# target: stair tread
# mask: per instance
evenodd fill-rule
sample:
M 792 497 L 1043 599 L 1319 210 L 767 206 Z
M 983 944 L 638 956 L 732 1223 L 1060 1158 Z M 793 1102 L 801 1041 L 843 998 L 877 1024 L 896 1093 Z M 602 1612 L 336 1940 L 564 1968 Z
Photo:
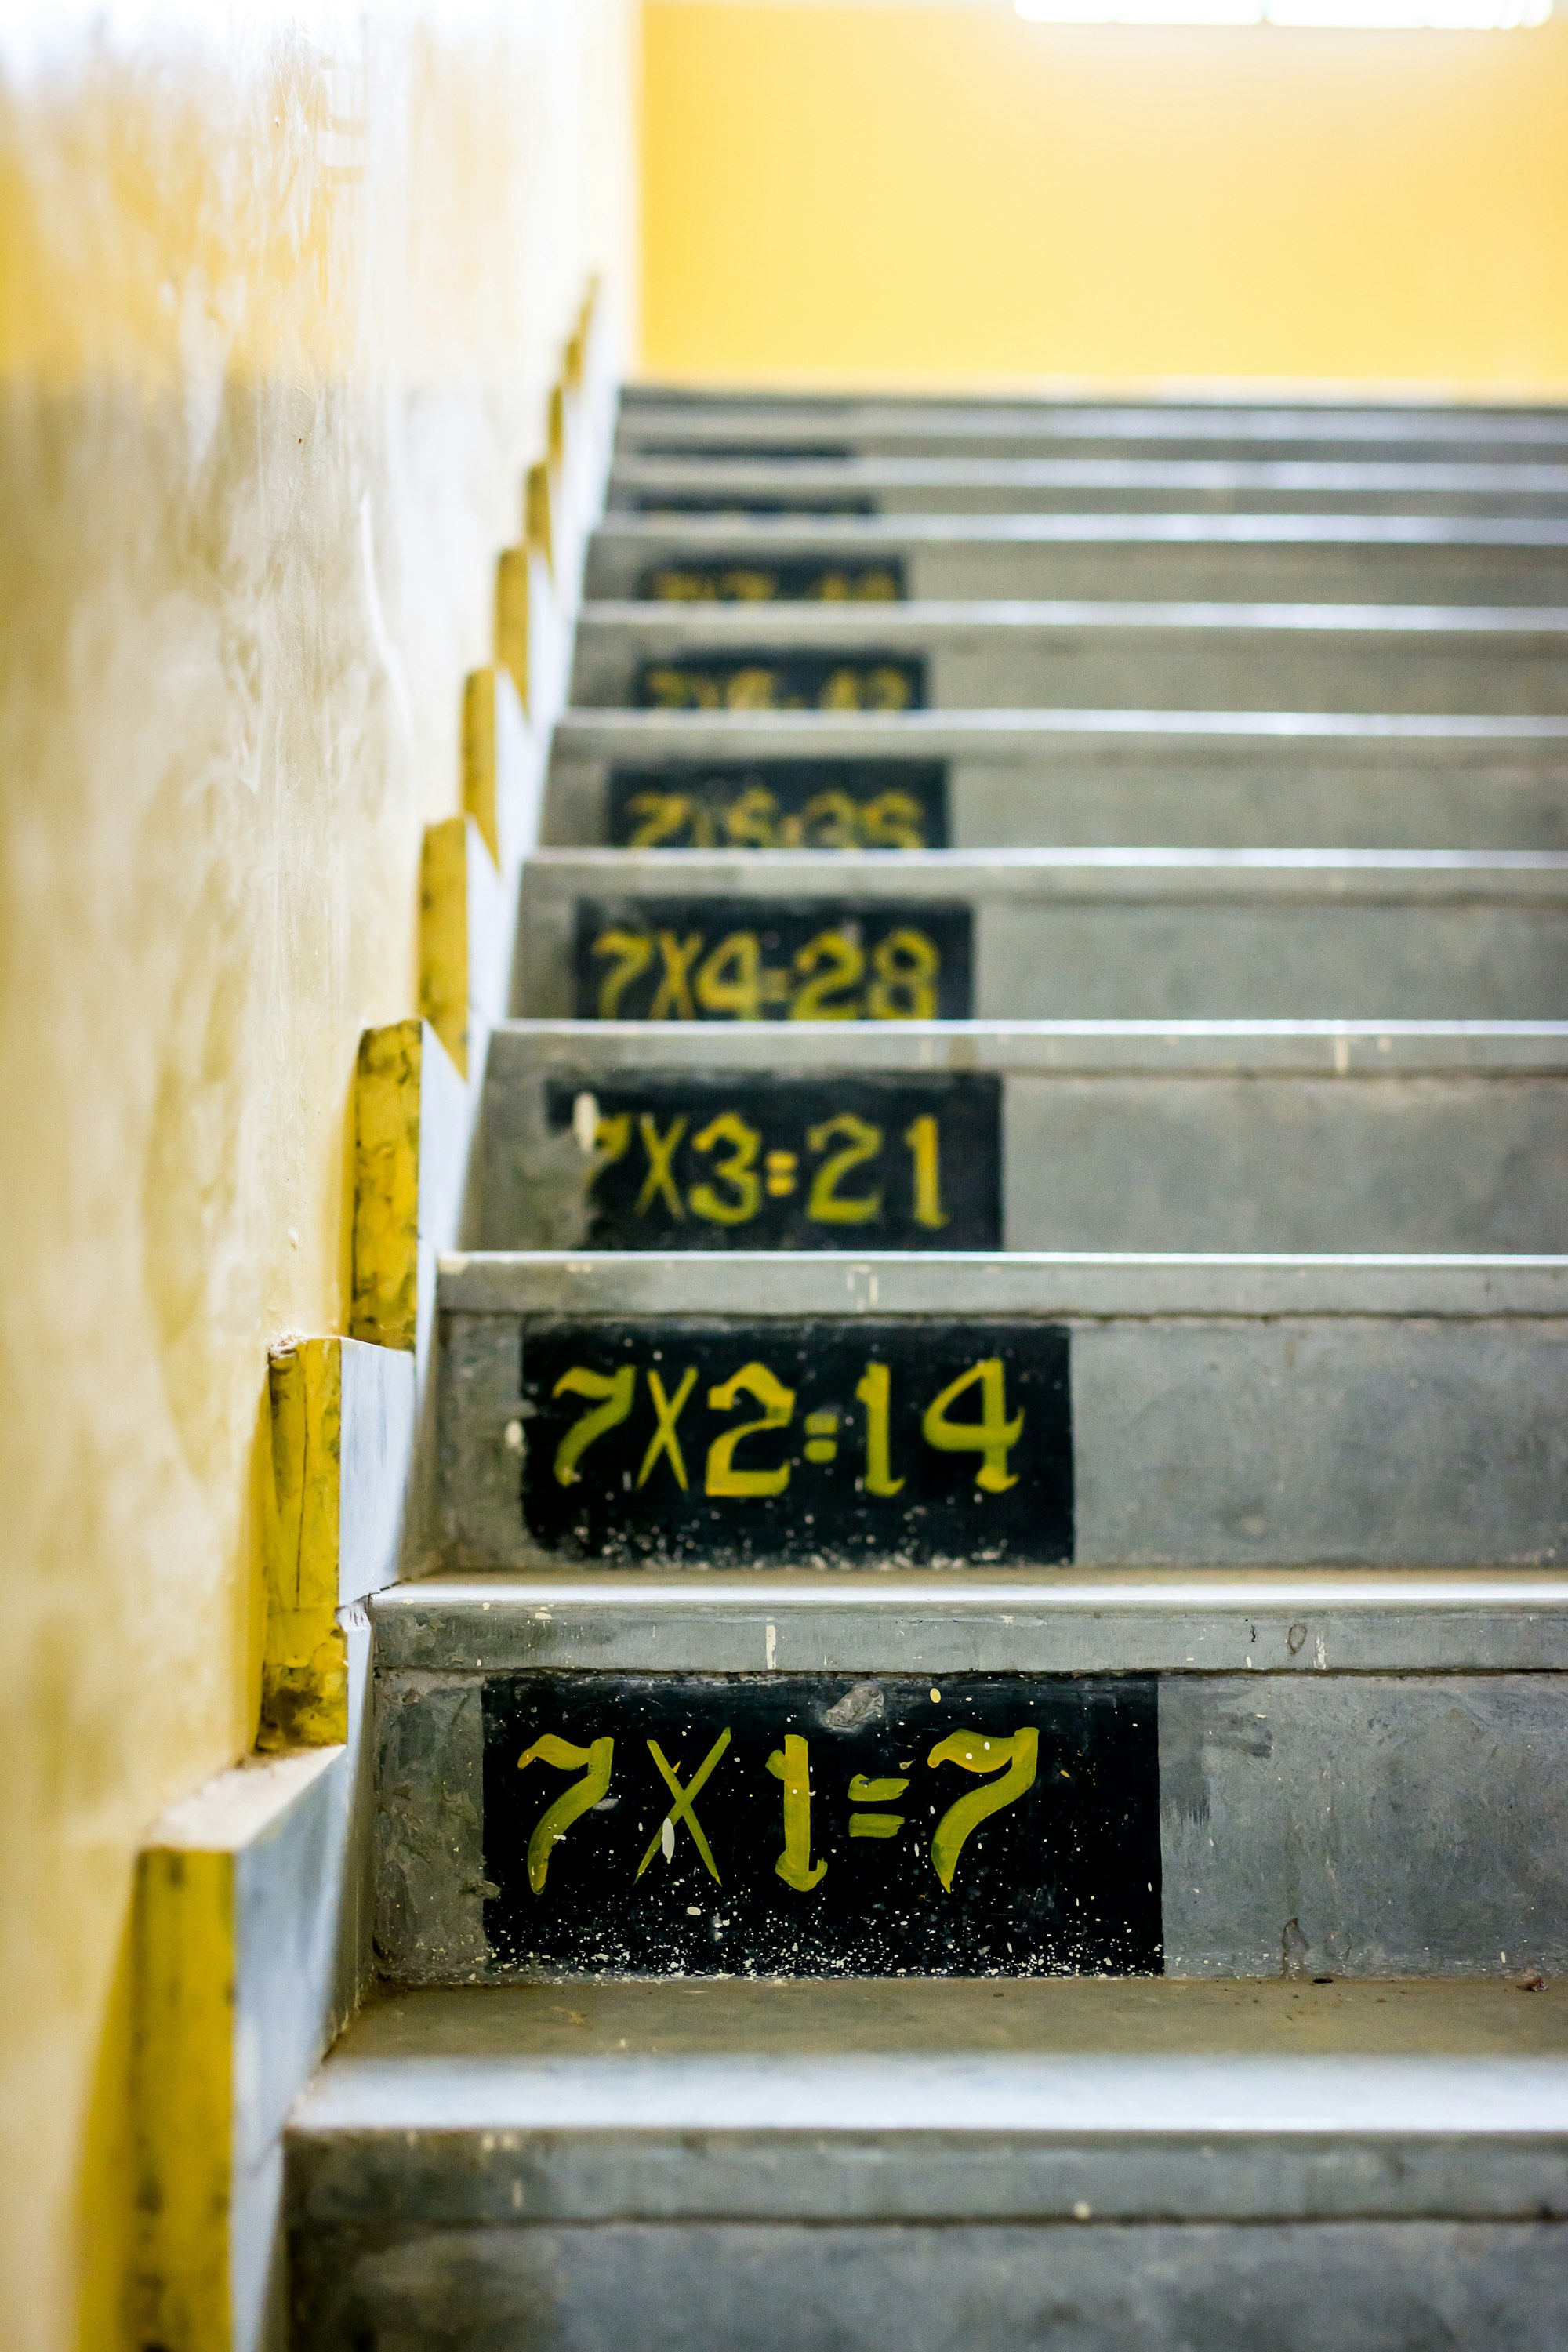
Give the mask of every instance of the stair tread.
M 807 709 L 787 711 L 672 710 L 575 706 L 564 711 L 555 731 L 556 743 L 579 750 L 658 738 L 695 750 L 719 742 L 754 752 L 808 749 L 819 753 L 910 749 L 1008 747 L 1008 738 L 1029 749 L 1052 737 L 1197 739 L 1205 757 L 1213 754 L 1206 738 L 1293 741 L 1331 740 L 1340 745 L 1425 746 L 1423 756 L 1472 757 L 1476 741 L 1558 741 L 1568 736 L 1568 716 L 1549 713 L 1341 712 L 1321 710 L 1058 707 L 994 707 L 889 712 Z
M 512 1986 L 394 1990 L 372 2004 L 347 2032 L 293 2114 L 295 2132 L 442 2129 L 1005 2130 L 1095 2134 L 1359 2132 L 1384 2135 L 1568 2133 L 1568 1986 L 1527 1994 L 1510 1980 L 1368 1980 L 1320 1985 L 1277 1979 L 1046 1979 L 998 1981 L 951 1979 L 672 1982 L 575 1979 Z
M 490 1051 L 539 1065 L 781 1070 L 788 1067 L 997 1068 L 1017 1071 L 1180 1072 L 1279 1069 L 1315 1076 L 1354 1068 L 1382 1076 L 1405 1071 L 1557 1071 L 1568 1064 L 1568 1020 L 1001 1019 L 866 1024 L 805 1022 L 767 1024 L 662 1022 L 653 1038 L 647 1023 L 562 1018 L 511 1019 L 492 1028 Z
M 615 463 L 610 488 L 746 489 L 763 495 L 827 489 L 993 487 L 1006 489 L 1090 488 L 1131 493 L 1152 488 L 1193 493 L 1217 489 L 1355 494 L 1463 492 L 1484 497 L 1540 499 L 1568 495 L 1568 465 L 1534 456 L 1513 460 L 1244 457 L 852 455 L 837 457 L 773 458 L 742 450 L 715 458 L 692 452 L 675 457 L 619 453 Z
M 903 545 L 1171 544 L 1458 548 L 1499 547 L 1516 552 L 1568 546 L 1568 522 L 1553 517 L 1313 514 L 1141 513 L 845 515 L 700 513 L 673 519 L 654 513 L 610 512 L 595 526 L 595 542 L 666 546 L 674 540 L 694 548 L 798 548 L 880 551 Z
M 600 1671 L 951 1674 L 1000 1672 L 1267 1674 L 1535 1672 L 1568 1667 L 1568 1577 L 1560 1571 L 1166 1570 L 858 1570 L 763 1566 L 744 1572 L 625 1568 L 441 1572 L 378 1594 L 372 1604 L 382 1670 L 477 1673 L 589 1667 Z
M 1561 1316 L 1568 1307 L 1568 1255 L 1124 1252 L 905 1253 L 764 1253 L 736 1250 L 678 1254 L 513 1251 L 453 1253 L 438 1260 L 442 1307 L 467 1314 L 697 1311 L 708 1314 L 824 1315 L 980 1313 L 1110 1316 Z
M 1040 846 L 1037 847 L 876 851 L 615 848 L 587 846 L 540 849 L 530 858 L 529 879 L 537 887 L 569 892 L 577 885 L 679 888 L 684 896 L 723 891 L 742 900 L 805 890 L 895 898 L 982 890 L 993 896 L 1148 894 L 1223 896 L 1332 894 L 1336 897 L 1388 895 L 1395 877 L 1400 898 L 1487 894 L 1558 896 L 1568 889 L 1568 852 L 1544 849 L 1263 848 Z

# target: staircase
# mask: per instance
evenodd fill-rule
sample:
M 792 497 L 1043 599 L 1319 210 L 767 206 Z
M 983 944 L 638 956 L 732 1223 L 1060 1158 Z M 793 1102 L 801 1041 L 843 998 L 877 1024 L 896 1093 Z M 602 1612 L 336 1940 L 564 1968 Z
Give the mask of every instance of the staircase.
M 1568 2342 L 1568 418 L 1558 413 L 752 399 L 628 392 L 521 919 L 516 1019 L 490 1041 L 471 1251 L 441 1265 L 438 1473 L 443 1570 L 374 1599 L 381 1990 L 296 2108 L 288 2150 L 296 2352 L 1511 2352 Z

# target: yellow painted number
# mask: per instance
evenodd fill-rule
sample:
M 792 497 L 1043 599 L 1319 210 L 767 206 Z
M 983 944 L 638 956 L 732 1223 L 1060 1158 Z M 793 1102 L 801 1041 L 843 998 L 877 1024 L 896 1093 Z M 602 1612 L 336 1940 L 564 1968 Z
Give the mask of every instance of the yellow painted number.
M 738 845 L 767 848 L 777 846 L 778 808 L 774 795 L 760 785 L 749 787 L 736 795 L 724 811 L 723 825 L 727 840 Z
M 858 807 L 852 796 L 841 791 L 825 791 L 815 795 L 803 805 L 802 817 L 806 835 L 813 846 L 835 849 L 853 849 L 858 845 Z
M 841 1180 L 853 1169 L 878 1156 L 883 1145 L 883 1130 L 851 1113 L 843 1113 L 808 1129 L 806 1141 L 811 1152 L 825 1153 L 836 1137 L 845 1138 L 840 1149 L 831 1153 L 815 1173 L 805 1210 L 810 1220 L 833 1224 L 862 1224 L 881 1214 L 884 1193 L 879 1186 L 869 1193 L 845 1195 L 837 1189 Z
M 629 1148 L 632 1127 L 631 1114 L 623 1112 L 602 1116 L 596 1115 L 596 1108 L 591 1116 L 591 1140 L 594 1156 L 587 1171 L 587 1184 L 591 1188 L 605 1172 L 623 1158 Z
M 940 1136 L 938 1119 L 930 1114 L 918 1117 L 905 1131 L 903 1139 L 911 1154 L 913 1164 L 913 1213 L 916 1223 L 931 1230 L 940 1230 L 949 1222 L 941 1202 Z
M 590 951 L 594 960 L 615 959 L 613 965 L 600 983 L 597 1003 L 597 1017 L 604 1020 L 616 1019 L 625 992 L 647 971 L 653 955 L 653 942 L 646 934 L 615 929 L 600 933 L 594 941 Z
M 951 1762 L 973 1774 L 1003 1773 L 1000 1779 L 959 1799 L 941 1818 L 932 1838 L 931 1862 L 945 1890 L 951 1891 L 959 1856 L 968 1838 L 983 1821 L 1022 1798 L 1035 1783 L 1037 1768 L 1038 1728 L 1027 1726 L 1007 1739 L 994 1739 L 970 1733 L 955 1733 L 933 1746 L 927 1759 L 931 1768 Z
M 786 1734 L 783 1751 L 773 1750 L 766 1759 L 766 1769 L 783 1783 L 784 1850 L 775 1862 L 775 1874 L 797 1891 L 807 1892 L 819 1884 L 828 1869 L 826 1861 L 811 1862 L 811 1795 L 809 1777 L 808 1742 L 801 1734 Z
M 866 993 L 868 1017 L 887 1020 L 928 1020 L 937 1018 L 938 1000 L 936 982 L 940 971 L 940 953 L 930 938 L 910 927 L 900 927 L 878 942 L 871 958 L 874 977 Z
M 949 1453 L 973 1452 L 982 1457 L 975 1476 L 976 1485 L 986 1493 L 999 1494 L 1017 1484 L 1017 1475 L 1006 1471 L 1007 1455 L 1021 1435 L 1025 1418 L 1021 1412 L 1009 1421 L 1005 1416 L 1005 1370 L 1000 1359 L 988 1359 L 974 1364 L 944 1387 L 925 1411 L 921 1426 L 924 1441 L 937 1450 Z M 956 1421 L 949 1417 L 949 1408 L 973 1388 L 979 1387 L 981 1412 L 977 1421 Z
M 595 1740 L 587 1748 L 579 1747 L 553 1734 L 544 1734 L 519 1758 L 518 1769 L 524 1769 L 537 1759 L 563 1771 L 586 1767 L 583 1778 L 563 1792 L 543 1811 L 530 1835 L 527 1852 L 527 1872 L 531 1891 L 536 1896 L 543 1891 L 551 1854 L 573 1823 L 603 1800 L 609 1788 L 615 1743 L 611 1736 Z
M 737 1469 L 732 1459 L 739 1444 L 749 1436 L 788 1426 L 794 1415 L 796 1393 L 784 1386 L 764 1365 L 754 1361 L 742 1367 L 730 1381 L 710 1388 L 707 1403 L 712 1412 L 731 1412 L 742 1392 L 764 1406 L 762 1416 L 721 1433 L 710 1444 L 706 1464 L 705 1490 L 710 1496 L 765 1497 L 784 1492 L 792 1471 L 788 1461 L 769 1469 Z
M 720 1114 L 693 1139 L 693 1150 L 710 1153 L 722 1142 L 734 1147 L 727 1156 L 714 1164 L 714 1177 L 731 1189 L 728 1198 L 707 1181 L 691 1187 L 688 1201 L 694 1214 L 720 1225 L 733 1226 L 745 1223 L 756 1214 L 762 1201 L 762 1180 L 754 1169 L 762 1139 L 760 1131 L 748 1125 L 736 1112 Z
M 820 932 L 802 946 L 794 958 L 794 969 L 803 981 L 790 1007 L 791 1020 L 848 1020 L 858 1018 L 858 1006 L 853 1000 L 847 1003 L 831 1002 L 858 988 L 864 975 L 865 959 L 859 941 L 844 929 Z
M 760 940 L 754 931 L 734 931 L 721 940 L 702 963 L 695 982 L 696 1003 L 710 1015 L 752 1022 L 762 1017 L 762 970 Z
M 865 1491 L 880 1497 L 898 1495 L 906 1482 L 891 1476 L 889 1433 L 890 1409 L 890 1370 L 886 1364 L 871 1363 L 854 1392 L 867 1412 Z
M 701 848 L 714 846 L 714 829 L 711 815 L 702 804 L 685 794 L 645 793 L 635 795 L 627 805 L 627 814 L 635 821 L 628 846 L 647 848 L 662 843 Z
M 553 1475 L 557 1483 L 563 1486 L 578 1482 L 580 1474 L 576 1466 L 584 1452 L 596 1439 L 626 1420 L 631 1412 L 636 1386 L 636 1368 L 626 1364 L 608 1376 L 584 1366 L 573 1366 L 557 1381 L 552 1392 L 553 1398 L 567 1394 L 602 1401 L 574 1423 L 561 1439 L 554 1456 Z
M 867 802 L 860 812 L 865 843 L 868 847 L 889 849 L 919 849 L 925 846 L 923 814 L 920 803 L 913 796 L 897 790 L 889 790 Z

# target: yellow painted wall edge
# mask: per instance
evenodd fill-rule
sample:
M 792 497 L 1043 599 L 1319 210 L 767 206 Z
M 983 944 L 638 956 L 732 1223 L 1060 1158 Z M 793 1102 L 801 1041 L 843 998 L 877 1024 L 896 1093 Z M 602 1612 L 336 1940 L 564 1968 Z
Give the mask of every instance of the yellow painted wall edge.
M 465 782 L 504 848 L 500 870 L 472 811 L 427 828 L 422 863 L 420 982 L 424 1014 L 364 1033 L 354 1083 L 351 1337 L 296 1339 L 273 1349 L 268 1365 L 269 1472 L 264 1516 L 265 1622 L 258 1754 L 172 1810 L 151 1837 L 138 1866 L 135 2020 L 138 2199 L 142 2220 L 136 2324 L 164 2352 L 265 2352 L 284 2327 L 276 2147 L 289 2102 L 353 2006 L 368 1964 L 370 1836 L 359 1758 L 368 1700 L 369 1637 L 363 1600 L 426 1554 L 431 1531 L 404 1511 L 419 1483 L 420 1399 L 433 1320 L 436 1254 L 458 1242 L 479 1086 L 487 1027 L 503 1014 L 520 862 L 532 836 L 550 732 L 566 682 L 559 661 L 535 672 L 535 708 L 526 721 L 499 657 L 464 685 Z M 531 470 L 524 493 L 535 514 L 547 496 L 577 517 L 526 607 L 531 625 L 563 639 L 607 458 L 614 379 L 584 305 L 547 414 L 556 455 Z M 294 2021 L 287 2047 L 257 2047 L 279 2012 Z M 276 1970 L 292 1971 L 287 2001 L 268 1998 L 265 1981 Z M 563 492 L 570 472 L 578 494 L 570 510 Z

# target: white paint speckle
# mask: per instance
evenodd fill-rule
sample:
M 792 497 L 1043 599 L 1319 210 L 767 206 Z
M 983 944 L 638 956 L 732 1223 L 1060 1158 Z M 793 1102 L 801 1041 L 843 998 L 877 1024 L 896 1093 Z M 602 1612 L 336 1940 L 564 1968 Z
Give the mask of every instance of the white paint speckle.
M 769 1621 L 764 1627 L 764 1662 L 766 1670 L 773 1671 L 776 1662 L 776 1625 Z

